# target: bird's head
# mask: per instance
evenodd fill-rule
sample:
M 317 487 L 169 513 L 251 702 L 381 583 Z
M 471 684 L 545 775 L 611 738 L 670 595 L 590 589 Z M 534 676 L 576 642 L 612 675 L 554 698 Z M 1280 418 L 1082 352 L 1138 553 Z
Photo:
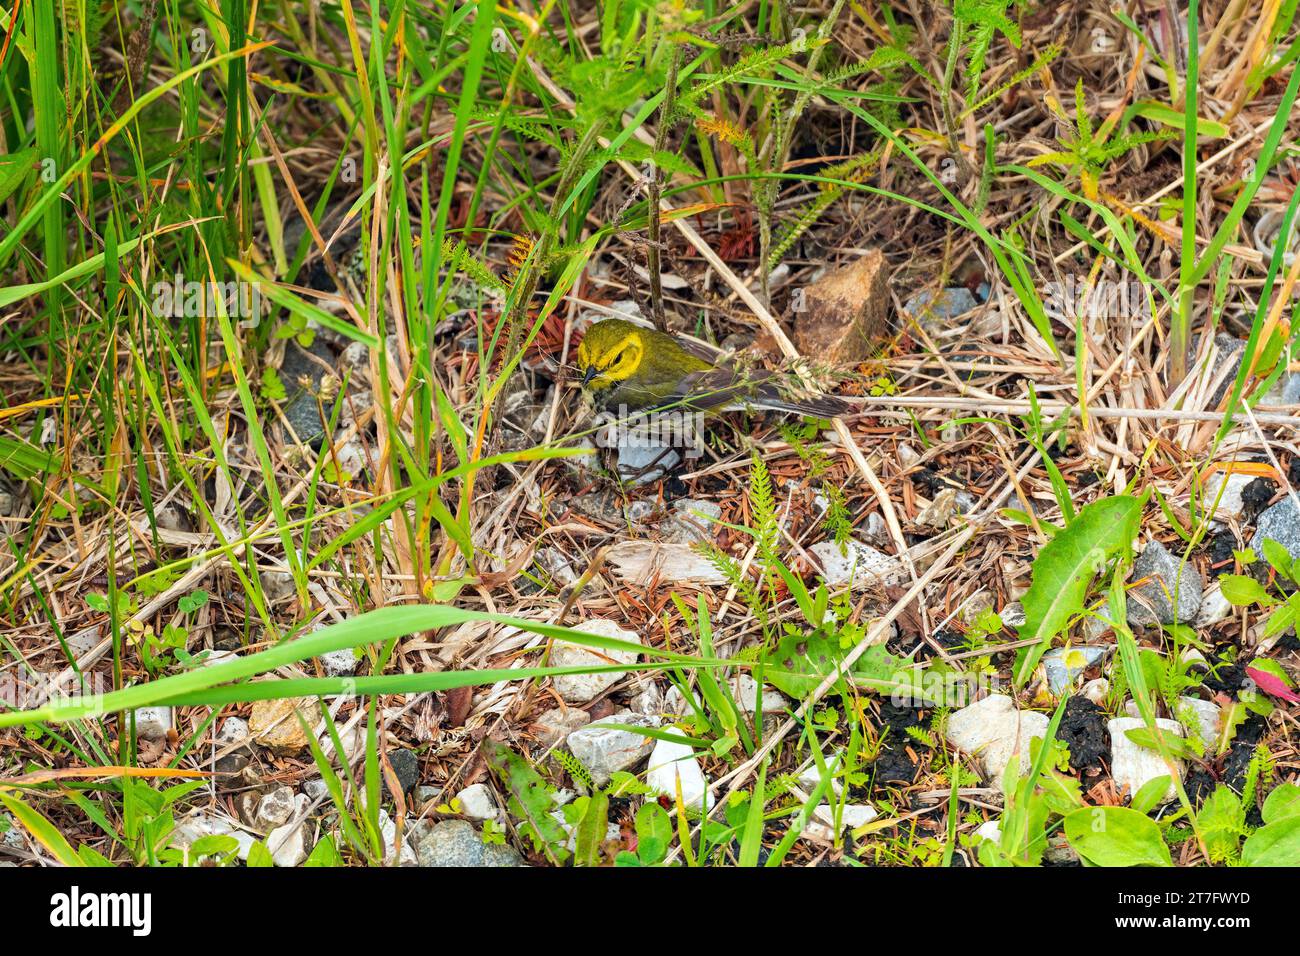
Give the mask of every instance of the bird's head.
M 594 324 L 589 328 L 579 346 L 577 354 L 577 370 L 583 387 L 595 392 L 605 390 L 632 376 L 641 365 L 646 351 L 645 330 L 627 321 L 616 319 L 606 319 Z

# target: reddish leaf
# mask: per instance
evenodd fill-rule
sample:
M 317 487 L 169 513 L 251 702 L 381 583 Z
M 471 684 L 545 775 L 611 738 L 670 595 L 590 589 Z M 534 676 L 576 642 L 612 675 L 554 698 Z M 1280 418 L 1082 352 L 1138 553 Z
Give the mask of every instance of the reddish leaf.
M 1262 690 L 1271 696 L 1293 703 L 1300 703 L 1300 696 L 1293 691 L 1280 679 L 1274 675 L 1264 671 L 1248 667 L 1245 672 L 1256 684 Z

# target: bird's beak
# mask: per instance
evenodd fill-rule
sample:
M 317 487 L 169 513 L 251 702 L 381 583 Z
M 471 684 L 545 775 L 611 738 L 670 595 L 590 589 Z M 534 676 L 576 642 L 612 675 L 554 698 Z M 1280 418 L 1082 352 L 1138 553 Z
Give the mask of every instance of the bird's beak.
M 598 369 L 594 366 L 588 366 L 584 371 L 581 382 L 581 386 L 585 388 L 598 373 Z

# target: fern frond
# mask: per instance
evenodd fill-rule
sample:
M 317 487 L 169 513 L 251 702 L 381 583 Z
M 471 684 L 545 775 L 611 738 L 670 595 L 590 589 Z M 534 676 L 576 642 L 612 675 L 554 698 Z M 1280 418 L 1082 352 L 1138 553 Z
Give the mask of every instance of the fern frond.
M 754 453 L 751 464 L 751 483 L 748 496 L 753 510 L 754 532 L 758 547 L 758 553 L 766 567 L 770 568 L 779 562 L 778 544 L 780 537 L 780 527 L 769 472 L 761 458 Z
M 573 780 L 583 786 L 590 792 L 594 792 L 596 789 L 591 772 L 571 753 L 556 749 L 550 754 L 556 762 L 560 764 Z
M 808 52 L 829 41 L 823 38 L 809 37 L 800 41 L 756 49 L 738 59 L 735 64 L 703 80 L 689 91 L 679 94 L 679 102 L 690 103 L 697 102 L 711 91 L 726 84 L 742 82 L 750 75 L 763 73 L 784 59 Z
M 817 195 L 804 206 L 795 219 L 780 235 L 773 245 L 767 261 L 767 269 L 773 269 L 781 261 L 793 245 L 845 191 L 843 183 L 823 182 Z M 827 179 L 837 179 L 852 182 L 862 182 L 870 173 L 881 155 L 877 152 L 872 152 L 828 168 L 821 174 Z
M 480 287 L 505 292 L 508 288 L 507 284 L 469 252 L 464 241 L 453 242 L 450 238 L 443 242 L 442 257 L 448 268 L 465 273 Z

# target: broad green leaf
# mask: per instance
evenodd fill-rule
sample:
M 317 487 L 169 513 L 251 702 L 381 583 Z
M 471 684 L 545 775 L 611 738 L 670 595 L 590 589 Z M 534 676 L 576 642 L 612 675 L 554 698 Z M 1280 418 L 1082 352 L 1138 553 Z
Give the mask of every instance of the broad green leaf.
M 1015 669 L 1015 685 L 1025 685 L 1054 637 L 1063 631 L 1072 617 L 1083 611 L 1086 594 L 1094 578 L 1110 559 L 1128 548 L 1136 534 L 1142 503 L 1132 496 L 1115 496 L 1094 502 L 1080 510 L 1075 520 L 1043 546 L 1033 565 L 1031 587 L 1023 598 L 1026 620 L 1018 629 L 1020 638 L 1037 642 L 1020 650 Z
M 1220 577 L 1220 585 L 1223 596 L 1231 604 L 1238 607 L 1249 606 L 1257 604 L 1264 606 L 1273 604 L 1274 600 L 1265 588 L 1252 576 L 1227 574 Z
M 1263 541 L 1261 548 L 1264 558 L 1273 569 L 1286 578 L 1290 578 L 1292 573 L 1293 560 L 1287 548 L 1275 540 L 1268 538 Z
M 1242 849 L 1242 864 L 1247 866 L 1290 867 L 1300 866 L 1300 815 L 1291 815 L 1260 828 L 1247 839 Z
M 1164 774 L 1149 781 L 1139 789 L 1130 802 L 1130 807 L 1134 810 L 1145 815 L 1164 802 L 1172 779 L 1170 775 Z
M 1290 817 L 1300 815 L 1300 786 L 1289 782 L 1285 782 L 1275 787 L 1265 800 L 1262 809 L 1262 817 L 1267 824 L 1273 824 Z
M 274 866 L 274 861 L 272 855 L 264 842 L 259 841 L 251 845 L 246 862 L 246 866 L 252 868 L 265 868 Z
M 574 866 L 599 866 L 601 861 L 601 846 L 606 836 L 608 824 L 609 798 L 605 792 L 598 792 L 587 798 L 580 798 L 586 801 L 582 815 L 576 827 Z
M 1129 808 L 1111 806 L 1082 808 L 1064 816 L 1064 826 L 1068 842 L 1083 858 L 1094 865 L 1112 867 L 1147 866 L 1173 866 L 1169 850 L 1163 840 L 1159 826 L 1147 816 Z
M 652 801 L 643 804 L 638 811 L 636 818 L 636 830 L 638 839 L 637 854 L 640 865 L 653 866 L 663 861 L 672 838 L 673 828 L 671 817 L 657 802 Z
M 764 677 L 777 688 L 795 699 L 802 699 L 815 690 L 827 676 L 835 671 L 846 652 L 840 646 L 838 638 L 819 628 L 808 632 L 786 633 L 764 656 Z M 910 693 L 916 681 L 911 675 L 920 673 L 907 670 L 906 663 L 891 655 L 882 644 L 867 649 L 844 675 L 858 685 L 884 691 L 905 688 Z M 914 688 L 920 693 L 919 685 Z
M 331 837 L 325 835 L 316 845 L 303 864 L 304 867 L 337 867 L 343 865 L 343 861 Z

